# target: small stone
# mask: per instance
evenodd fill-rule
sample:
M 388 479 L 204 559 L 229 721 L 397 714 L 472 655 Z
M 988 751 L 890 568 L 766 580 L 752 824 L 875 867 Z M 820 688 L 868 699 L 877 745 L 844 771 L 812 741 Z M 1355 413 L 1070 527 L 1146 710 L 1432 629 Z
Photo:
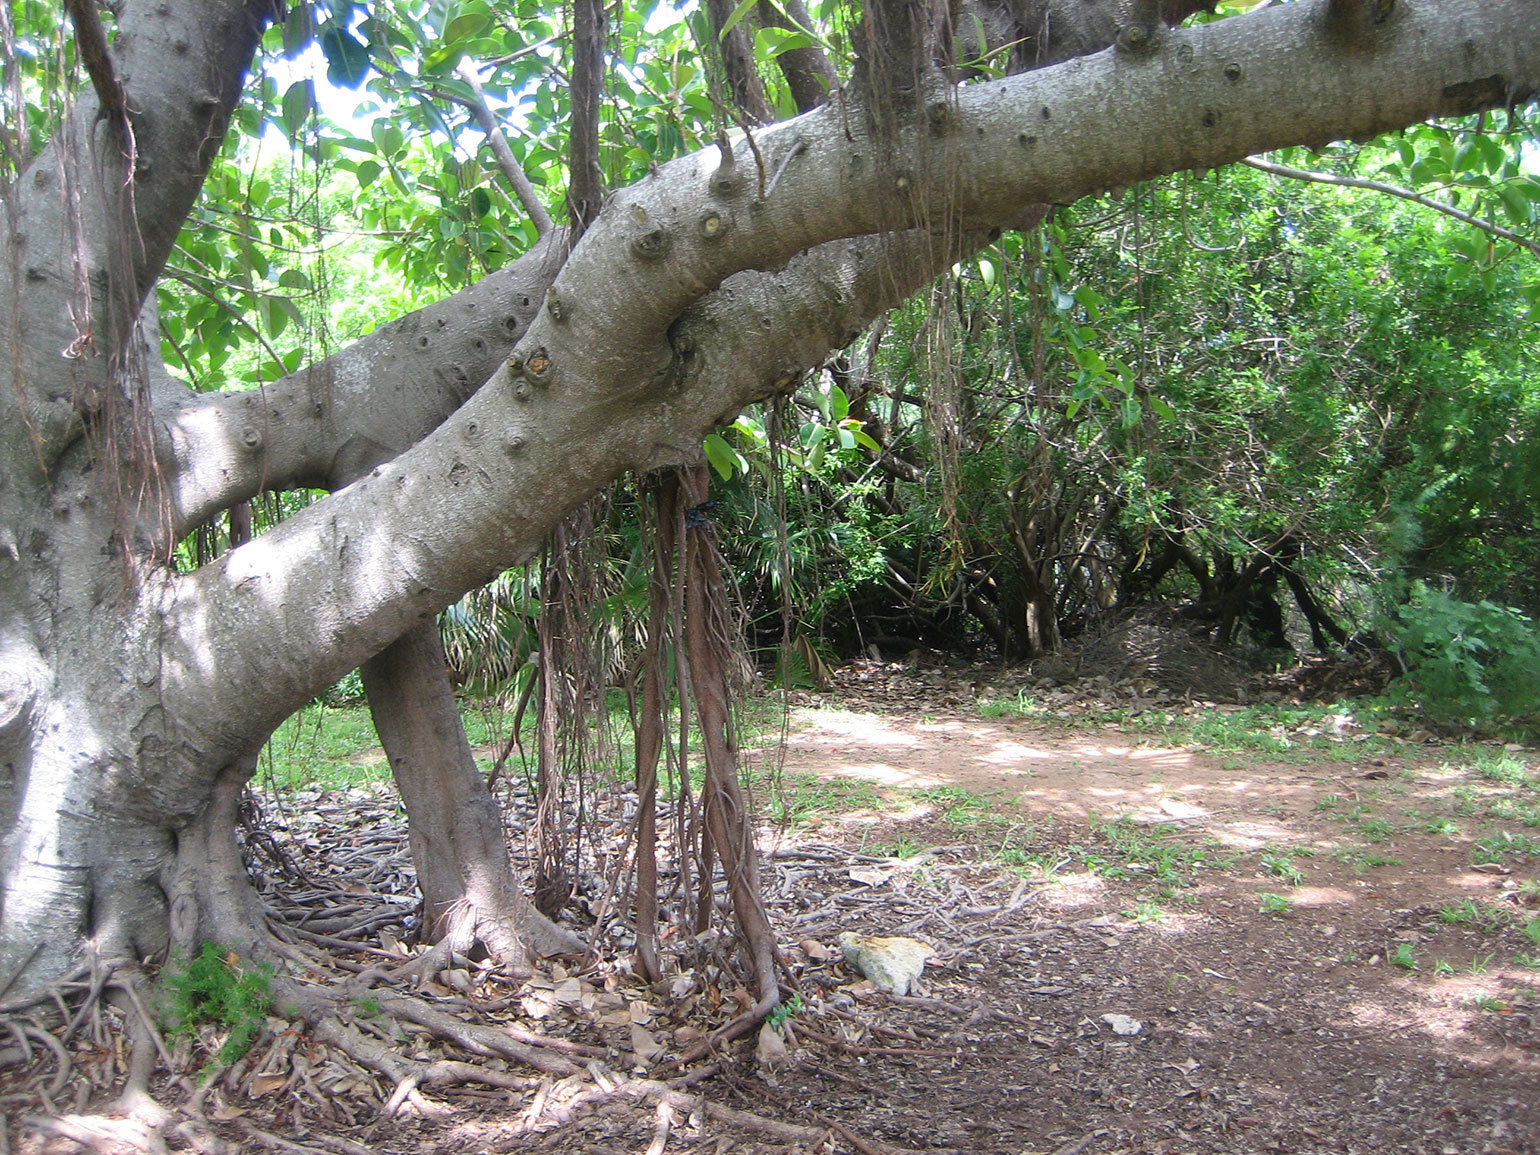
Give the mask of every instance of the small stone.
M 1142 1023 L 1138 1020 L 1126 1015 L 1115 1013 L 1109 1013 L 1101 1016 L 1101 1021 L 1107 1024 L 1112 1030 L 1114 1034 L 1121 1036 L 1133 1036 L 1139 1034 L 1142 1029 Z
M 838 938 L 846 963 L 873 983 L 875 988 L 899 996 L 907 995 L 922 973 L 925 962 L 934 952 L 930 946 L 913 938 L 868 936 L 846 931 L 839 934 Z

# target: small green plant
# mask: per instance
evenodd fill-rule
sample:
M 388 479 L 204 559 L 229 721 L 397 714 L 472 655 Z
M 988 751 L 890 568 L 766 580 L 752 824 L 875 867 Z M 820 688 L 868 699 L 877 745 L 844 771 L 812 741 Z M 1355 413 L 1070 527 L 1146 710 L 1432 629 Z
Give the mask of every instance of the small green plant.
M 1296 852 L 1263 850 L 1261 857 L 1261 865 L 1263 872 L 1277 877 L 1291 885 L 1298 886 L 1304 882 L 1304 875 L 1294 864 L 1293 859 Z
M 766 1017 L 766 1021 L 774 1030 L 780 1030 L 786 1022 L 794 1018 L 803 1011 L 804 1005 L 799 992 L 792 994 L 791 998 L 778 1004 Z
M 1526 951 L 1520 951 L 1514 957 L 1514 964 L 1528 969 L 1540 970 L 1540 954 L 1532 954 Z
M 1474 900 L 1467 898 L 1457 903 L 1447 904 L 1438 911 L 1437 917 L 1438 921 L 1447 925 L 1469 925 L 1488 933 L 1502 929 L 1508 922 L 1508 915 L 1505 911 L 1496 910 Z
M 1332 857 L 1338 859 L 1357 871 L 1372 867 L 1403 865 L 1403 860 L 1398 857 L 1374 853 L 1351 847 L 1344 847 L 1333 852 Z
M 1355 823 L 1355 829 L 1367 840 L 1371 842 L 1382 842 L 1388 840 L 1394 832 L 1395 828 L 1391 822 L 1383 817 L 1373 816 L 1368 816 Z
M 1488 974 L 1490 960 L 1494 957 L 1492 953 L 1477 955 L 1472 959 L 1467 968 L 1468 972 L 1474 976 Z
M 1450 817 L 1438 817 L 1428 820 L 1424 825 L 1424 830 L 1428 833 L 1436 835 L 1455 835 L 1459 833 L 1459 825 Z
M 354 1004 L 359 1014 L 368 1019 L 379 1015 L 381 1011 L 381 1005 L 378 998 L 370 993 L 358 997 L 354 1000 Z
M 916 857 L 929 848 L 925 844 L 916 842 L 906 833 L 901 833 L 895 842 L 880 845 L 876 848 L 889 857 L 900 859 L 908 859 Z
M 1337 809 L 1342 801 L 1342 796 L 1334 793 L 1329 793 L 1316 800 L 1314 807 L 1317 811 L 1329 811 Z
M 162 1024 L 172 1039 L 195 1038 L 201 1026 L 208 1025 L 225 1032 L 225 1038 L 204 1072 L 228 1066 L 247 1052 L 258 1036 L 272 1007 L 271 967 L 246 965 L 237 953 L 208 942 L 197 957 L 184 964 L 175 960 L 161 975 Z
M 1438 958 L 1432 965 L 1431 972 L 1436 977 L 1442 977 L 1454 973 L 1454 967 L 1446 959 Z
M 1506 1003 L 1496 997 L 1486 994 L 1482 994 L 1473 997 L 1470 1002 L 1476 1009 L 1489 1013 L 1503 1013 L 1509 1009 Z
M 1275 893 L 1265 892 L 1260 897 L 1260 905 L 1259 909 L 1261 913 L 1276 914 L 1287 913 L 1291 907 L 1291 901 L 1286 897 Z
M 1124 911 L 1124 915 L 1141 924 L 1163 924 L 1166 920 L 1166 913 L 1156 902 L 1149 900 L 1140 900 L 1132 911 Z
M 1540 946 L 1540 916 L 1529 918 L 1521 930 L 1527 940 L 1536 946 Z
M 1505 719 L 1527 724 L 1536 718 L 1533 672 L 1540 664 L 1540 635 L 1529 618 L 1513 608 L 1488 601 L 1469 603 L 1415 581 L 1406 600 L 1385 622 L 1390 644 L 1408 671 L 1400 692 L 1402 703 L 1420 710 L 1438 724 L 1469 725 Z
M 1041 711 L 1033 696 L 1019 690 L 1014 699 L 989 698 L 980 700 L 977 707 L 980 717 L 990 719 L 1025 716 Z
M 1401 942 L 1392 953 L 1389 960 L 1393 965 L 1409 971 L 1417 969 L 1418 964 L 1415 958 L 1415 951 L 1413 945 L 1408 942 Z

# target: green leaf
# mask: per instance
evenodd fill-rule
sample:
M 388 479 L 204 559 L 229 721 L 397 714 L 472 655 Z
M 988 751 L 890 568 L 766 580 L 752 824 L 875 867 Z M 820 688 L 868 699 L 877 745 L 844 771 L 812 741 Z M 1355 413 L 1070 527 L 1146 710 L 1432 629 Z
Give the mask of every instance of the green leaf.
M 302 3 L 291 6 L 284 21 L 282 38 L 284 56 L 294 57 L 316 37 L 316 30 L 312 6 Z
M 328 79 L 338 87 L 357 88 L 369 73 L 370 59 L 368 49 L 347 30 L 334 23 L 329 23 L 321 29 L 320 40 L 322 51 L 328 62 Z
M 374 121 L 371 125 L 371 134 L 381 154 L 387 158 L 396 155 L 403 147 L 405 140 L 404 134 L 398 125 L 388 120 L 382 118 Z
M 747 473 L 747 461 L 718 434 L 713 432 L 704 439 L 703 448 L 708 461 L 712 468 L 724 481 L 729 480 L 741 469 Z
M 761 60 L 770 60 L 787 51 L 814 46 L 815 41 L 803 32 L 771 27 L 760 29 L 755 36 L 755 57 Z
M 758 0 L 741 0 L 724 23 L 719 35 L 720 39 L 724 39 L 732 30 L 758 2 Z
M 1502 184 L 1496 190 L 1512 222 L 1519 225 L 1527 225 L 1532 221 L 1534 210 L 1530 200 L 1520 188 L 1512 184 Z
M 313 82 L 307 78 L 293 83 L 285 93 L 282 102 L 282 125 L 286 136 L 292 142 L 298 142 L 302 136 L 303 130 L 316 108 Z

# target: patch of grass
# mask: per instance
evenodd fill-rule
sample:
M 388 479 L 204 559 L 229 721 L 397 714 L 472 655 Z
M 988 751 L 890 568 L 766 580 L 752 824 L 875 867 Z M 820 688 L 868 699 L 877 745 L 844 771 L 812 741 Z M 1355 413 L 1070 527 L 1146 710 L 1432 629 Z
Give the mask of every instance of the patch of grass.
M 1438 911 L 1437 918 L 1439 922 L 1448 925 L 1468 925 L 1486 933 L 1498 932 L 1508 925 L 1509 917 L 1507 912 L 1489 907 L 1472 899 L 1467 898 L 1457 903 L 1447 904 Z
M 1428 820 L 1422 828 L 1429 834 L 1448 836 L 1458 835 L 1461 827 L 1450 817 L 1437 817 Z
M 1209 847 L 1186 844 L 1175 840 L 1178 830 L 1169 823 L 1146 827 L 1125 818 L 1098 824 L 1096 831 L 1109 845 L 1112 854 L 1108 857 L 1091 854 L 1084 855 L 1087 866 L 1109 877 L 1147 877 L 1167 885 L 1188 885 L 1194 871 L 1207 867 L 1222 867 L 1234 860 L 1234 856 L 1221 861 Z
M 764 815 L 778 826 L 789 827 L 804 825 L 818 818 L 854 809 L 874 808 L 883 804 L 880 792 L 870 783 L 857 779 L 822 779 L 813 774 L 799 773 L 756 778 L 748 783 Z
M 1540 947 L 1540 915 L 1527 920 L 1521 932 L 1530 943 Z
M 1445 959 L 1439 958 L 1434 961 L 1431 968 L 1431 973 L 1436 977 L 1443 977 L 1454 973 L 1455 968 Z
M 1484 975 L 1488 973 L 1489 967 L 1493 954 L 1476 955 L 1468 965 L 1467 969 L 1470 974 L 1474 976 Z
M 1369 842 L 1376 843 L 1388 841 L 1395 832 L 1396 828 L 1389 820 L 1379 816 L 1368 815 L 1353 824 L 1353 828 Z
M 201 1026 L 209 1025 L 226 1036 L 204 1070 L 203 1076 L 234 1063 L 249 1050 L 264 1027 L 266 1018 L 272 1008 L 271 967 L 246 965 L 236 952 L 208 943 L 192 961 L 174 960 L 161 975 L 160 1017 L 167 1036 L 172 1039 L 197 1038 Z
M 1500 831 L 1477 840 L 1472 851 L 1475 864 L 1504 863 L 1512 859 L 1522 857 L 1540 857 L 1540 837 L 1506 831 Z
M 1343 801 L 1343 797 L 1335 793 L 1328 793 L 1317 799 L 1313 808 L 1318 811 L 1332 811 L 1337 809 Z
M 1017 692 L 1014 698 L 992 698 L 982 699 L 978 702 L 977 709 L 980 717 L 991 719 L 1029 716 L 1045 713 L 1044 709 L 1036 701 L 1034 696 L 1027 694 L 1024 690 Z
M 1525 761 L 1506 751 L 1491 751 L 1482 749 L 1477 751 L 1473 761 L 1472 769 L 1483 778 L 1496 782 L 1513 785 L 1528 784 L 1528 767 Z
M 329 790 L 390 780 L 391 775 L 366 704 L 357 701 L 332 707 L 316 701 L 282 722 L 263 750 L 258 775 L 275 790 L 286 791 L 312 785 Z M 469 743 L 476 748 L 504 743 L 512 715 L 477 704 L 464 703 L 460 712 Z M 613 723 L 625 715 L 623 696 L 610 702 L 611 732 L 619 732 Z M 525 731 L 533 737 L 533 711 L 525 721 Z
M 1540 827 L 1540 803 L 1534 802 L 1512 797 L 1501 797 L 1490 800 L 1487 813 L 1497 820 L 1518 822 L 1525 826 L 1533 828 Z
M 1058 850 L 1043 852 L 1033 852 L 1019 846 L 1010 845 L 1007 841 L 995 854 L 996 859 L 1003 865 L 1034 877 L 1050 880 L 1073 861 L 1073 857 Z
M 1514 964 L 1528 969 L 1540 970 L 1540 954 L 1533 954 L 1521 951 L 1514 956 Z
M 1281 914 L 1286 913 L 1290 910 L 1292 905 L 1291 900 L 1284 896 L 1269 892 L 1264 892 L 1260 897 L 1259 912 L 1270 914 Z
M 1333 852 L 1332 857 L 1345 863 L 1356 871 L 1361 871 L 1366 868 L 1403 865 L 1403 860 L 1394 856 L 1380 854 L 1353 847 L 1343 847 Z
M 1392 965 L 1409 971 L 1417 969 L 1418 964 L 1415 958 L 1415 951 L 1412 943 L 1405 942 L 1398 944 L 1390 956 L 1389 960 Z
M 944 820 L 952 827 L 959 830 L 982 826 L 996 826 L 1009 820 L 996 813 L 989 799 L 957 786 L 942 786 L 922 789 L 913 792 L 914 797 L 937 806 L 941 809 Z
M 1376 710 L 1361 703 L 1349 704 L 1308 704 L 1263 703 L 1251 706 L 1225 717 L 1231 728 L 1248 728 L 1266 735 L 1270 743 L 1286 751 L 1317 752 L 1330 757 L 1340 753 L 1348 760 L 1379 752 L 1386 744 L 1376 733 Z M 1350 731 L 1361 729 L 1369 735 L 1361 741 L 1345 743 L 1344 736 Z
M 1503 1013 L 1509 1009 L 1507 1004 L 1494 996 L 1487 994 L 1481 994 L 1472 997 L 1470 1004 L 1478 1010 L 1489 1013 Z
M 373 759 L 359 757 L 379 744 L 367 706 L 357 704 L 333 708 L 314 703 L 287 719 L 275 732 L 263 751 L 259 772 L 277 790 L 290 790 L 308 785 L 335 788 L 390 779 L 390 771 L 382 753 Z

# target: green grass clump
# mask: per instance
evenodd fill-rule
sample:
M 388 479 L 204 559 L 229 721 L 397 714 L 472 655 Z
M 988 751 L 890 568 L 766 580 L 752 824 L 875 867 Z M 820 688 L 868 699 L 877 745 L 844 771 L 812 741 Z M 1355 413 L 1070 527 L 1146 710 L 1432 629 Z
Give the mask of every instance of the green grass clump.
M 1540 857 L 1540 838 L 1526 834 L 1501 831 L 1478 840 L 1473 847 L 1473 857 L 1476 864 L 1501 863 L 1520 857 Z
M 1047 712 L 1036 701 L 1034 697 L 1023 691 L 1019 691 L 1014 698 L 980 698 L 977 707 L 980 718 L 990 719 L 1024 717 Z
M 228 1066 L 243 1056 L 257 1039 L 272 1008 L 271 985 L 272 968 L 268 966 L 243 966 L 239 955 L 208 942 L 197 957 L 184 963 L 176 959 L 161 975 L 161 1023 L 171 1039 L 196 1038 L 200 1027 L 207 1025 L 225 1033 L 225 1039 L 203 1073 Z
M 1501 930 L 1509 924 L 1510 918 L 1508 912 L 1490 907 L 1473 899 L 1467 899 L 1441 907 L 1437 914 L 1438 921 L 1447 925 L 1465 925 L 1489 934 Z

